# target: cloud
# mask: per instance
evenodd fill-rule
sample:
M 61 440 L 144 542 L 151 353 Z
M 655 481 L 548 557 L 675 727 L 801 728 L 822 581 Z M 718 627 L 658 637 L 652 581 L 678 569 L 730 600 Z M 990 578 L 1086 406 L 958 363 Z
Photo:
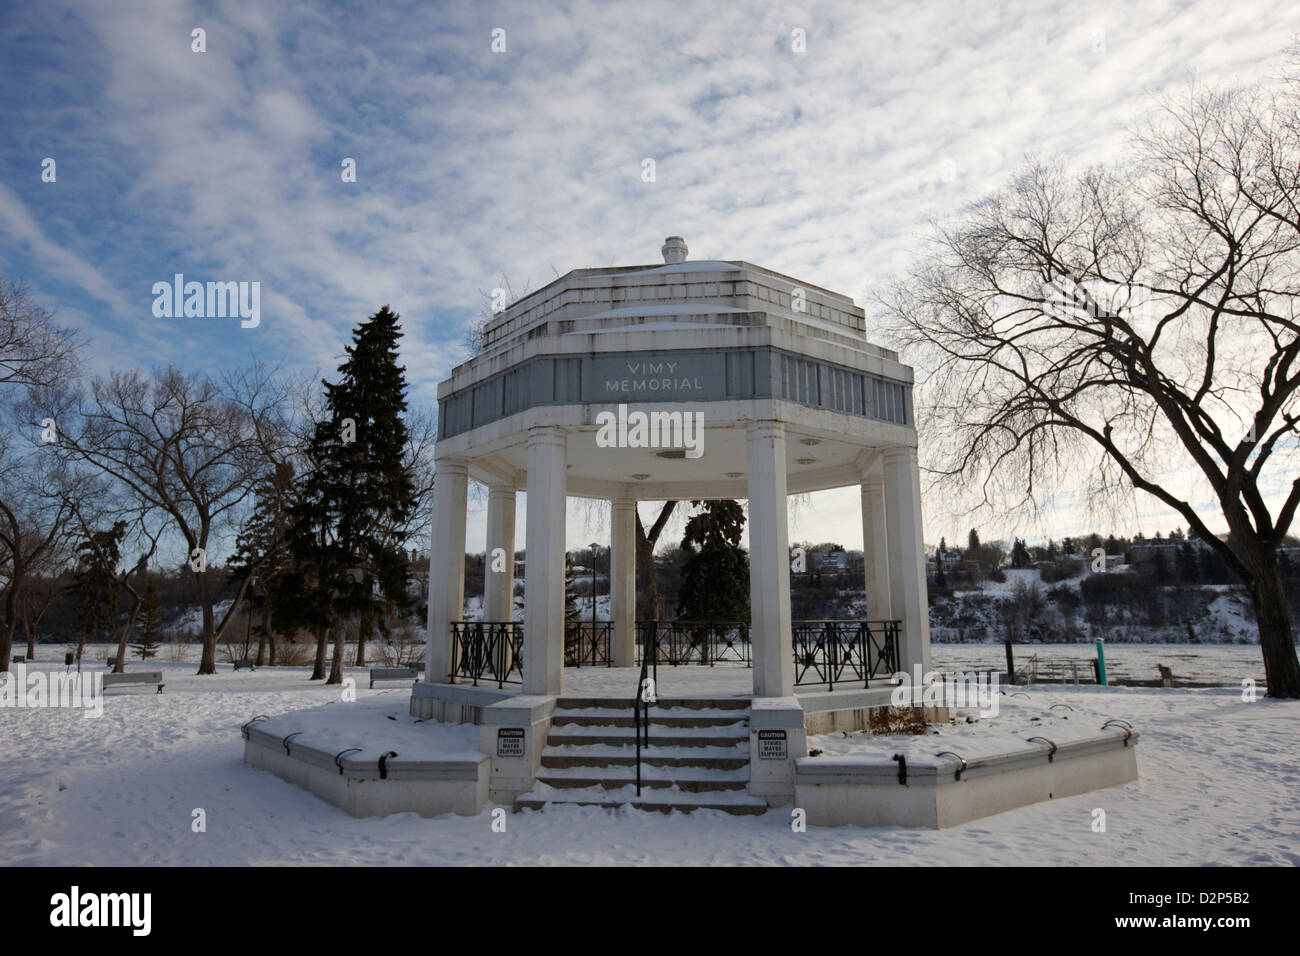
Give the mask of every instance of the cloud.
M 94 332 L 104 354 L 126 365 L 156 357 L 210 368 L 241 361 L 251 346 L 267 359 L 331 371 L 352 326 L 386 302 L 405 317 L 404 356 L 415 402 L 432 402 L 436 383 L 463 359 L 464 330 L 502 273 L 533 288 L 574 267 L 654 262 L 664 235 L 684 234 L 696 257 L 746 259 L 859 298 L 912 260 L 930 217 L 950 215 L 1000 183 L 1029 152 L 1058 153 L 1081 165 L 1118 156 L 1125 124 L 1149 107 L 1151 96 L 1198 76 L 1211 81 L 1254 80 L 1273 69 L 1300 16 L 1293 3 L 1265 0 L 1226 9 L 1216 2 L 1022 5 L 911 4 L 882 9 L 850 1 L 786 7 L 728 3 L 417 4 L 377 5 L 136 3 L 88 6 L 56 1 L 0 14 L 0 98 L 14 133 L 0 148 L 0 223 L 19 247 L 6 253 L 3 268 L 32 275 L 70 314 L 105 314 Z M 147 289 L 178 270 L 193 278 L 262 281 L 264 319 L 261 327 L 150 321 Z M 76 202 L 52 205 L 32 172 L 51 148 L 79 158 L 58 183 Z M 828 505 L 806 535 L 817 540 L 856 523 L 851 514 Z M 191 52 L 190 32 L 206 29 L 207 53 Z M 356 159 L 357 182 L 340 180 L 342 158 Z M 494 28 L 506 30 L 507 53 L 490 50 Z M 644 158 L 656 160 L 656 182 L 640 179 Z M 791 48 L 794 29 L 806 31 L 806 53 Z

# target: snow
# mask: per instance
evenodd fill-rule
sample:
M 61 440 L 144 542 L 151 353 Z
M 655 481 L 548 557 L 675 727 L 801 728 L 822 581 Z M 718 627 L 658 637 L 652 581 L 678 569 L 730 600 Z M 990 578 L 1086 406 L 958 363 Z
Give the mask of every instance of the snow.
M 747 818 L 709 810 L 673 815 L 563 805 L 506 816 L 506 833 L 493 832 L 490 805 L 478 817 L 398 815 L 358 820 L 293 785 L 244 764 L 239 726 L 258 713 L 276 717 L 307 708 L 358 706 L 404 714 L 408 687 L 369 690 L 358 680 L 358 705 L 342 705 L 339 688 L 308 682 L 306 668 L 272 668 L 197 677 L 192 663 L 149 662 L 165 673 L 165 694 L 108 695 L 103 718 L 88 720 L 71 710 L 0 709 L 0 865 L 427 865 L 431 864 L 668 865 L 680 866 L 814 864 L 994 865 L 1300 865 L 1300 769 L 1295 758 L 1300 702 L 1243 701 L 1239 690 L 1029 686 L 1029 699 L 1002 700 L 1016 735 L 1037 715 L 1049 738 L 1077 720 L 1091 731 L 1103 715 L 1127 719 L 1139 732 L 1139 782 L 1010 811 L 948 830 L 818 828 L 792 833 L 790 806 Z M 914 746 L 963 752 L 997 728 L 993 723 L 951 728 Z M 752 800 L 743 793 L 646 793 L 647 798 L 684 802 Z M 207 832 L 191 832 L 192 809 L 206 810 Z M 1092 832 L 1093 808 L 1106 809 L 1107 832 Z M 1196 648 L 1203 657 L 1236 648 Z M 1058 701 L 1076 709 L 1050 711 Z M 404 731 L 446 730 L 424 725 Z M 619 791 L 597 791 L 602 800 Z
M 1027 739 L 1039 735 L 1059 745 L 1109 734 L 1122 737 L 1124 732 L 1115 725 L 1102 731 L 1102 726 L 1110 717 L 1129 718 L 1111 711 L 1112 706 L 1124 707 L 1113 695 L 1073 694 L 1069 702 L 1059 699 L 1062 695 L 1042 685 L 1028 692 L 1015 688 L 1011 693 L 1024 696 L 998 695 L 998 715 L 981 719 L 977 710 L 959 709 L 959 723 L 932 725 L 921 735 L 874 735 L 868 732 L 842 732 L 808 737 L 809 751 L 822 749 L 825 759 L 873 757 L 888 765 L 893 754 L 903 752 L 910 766 L 945 766 L 955 762 L 953 756 L 938 757 L 938 751 L 952 751 L 967 759 L 1048 749 L 1048 744 Z M 1139 745 L 1139 763 L 1144 749 Z M 1143 728 L 1133 725 L 1140 734 Z
M 478 728 L 473 725 L 451 724 L 417 720 L 408 714 L 408 692 L 399 695 L 385 694 L 353 702 L 336 701 L 313 708 L 293 711 L 255 723 L 257 729 L 282 738 L 292 733 L 296 744 L 335 754 L 345 748 L 361 747 L 364 752 L 350 755 L 357 759 L 396 750 L 402 760 L 476 760 L 480 758 Z

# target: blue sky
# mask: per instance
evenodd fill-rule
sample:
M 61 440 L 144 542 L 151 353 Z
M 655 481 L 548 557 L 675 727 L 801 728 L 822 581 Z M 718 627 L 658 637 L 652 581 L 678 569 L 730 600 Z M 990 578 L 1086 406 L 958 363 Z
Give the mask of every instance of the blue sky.
M 250 353 L 306 371 L 333 372 L 350 327 L 386 302 L 402 314 L 412 402 L 431 402 L 436 384 L 464 355 L 465 328 L 504 273 L 517 291 L 538 287 L 572 268 L 658 261 L 663 236 L 684 235 L 694 258 L 746 259 L 853 296 L 863 305 L 874 286 L 912 261 L 933 217 L 950 216 L 1003 181 L 1029 153 L 1061 155 L 1079 166 L 1120 156 L 1125 126 L 1194 77 L 1210 83 L 1252 82 L 1277 70 L 1300 21 L 1294 2 L 1072 3 L 584 3 L 462 4 L 64 2 L 11 2 L 0 8 L 0 274 L 25 280 L 38 298 L 88 335 L 91 371 L 168 362 L 210 372 L 245 362 Z M 241 330 L 237 319 L 154 318 L 152 285 L 180 271 L 191 280 L 260 281 L 262 322 Z M 797 510 L 791 537 L 858 544 L 855 491 L 816 496 Z M 963 538 L 969 523 L 929 505 L 926 540 Z M 1172 528 L 1143 502 L 1132 517 Z M 591 540 L 576 508 L 570 540 Z M 57 182 L 40 181 L 45 157 L 57 162 Z M 193 29 L 206 30 L 206 53 L 191 52 Z M 344 157 L 356 159 L 356 183 L 339 176 Z M 641 181 L 645 157 L 656 160 L 656 182 Z M 491 51 L 495 29 L 505 30 L 505 53 Z M 805 53 L 792 50 L 796 29 L 805 32 Z

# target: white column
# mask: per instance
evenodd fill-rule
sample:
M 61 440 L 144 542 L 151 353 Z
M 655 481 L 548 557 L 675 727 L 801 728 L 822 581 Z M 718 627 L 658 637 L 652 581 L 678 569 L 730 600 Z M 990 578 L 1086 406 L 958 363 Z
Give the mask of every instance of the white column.
M 564 556 L 566 521 L 566 440 L 564 431 L 557 427 L 543 426 L 530 429 L 528 445 L 523 690 L 525 694 L 557 696 L 562 692 L 564 635 Z
M 435 480 L 430 557 L 427 645 L 425 680 L 434 683 L 450 682 L 452 644 L 451 623 L 463 619 L 465 535 L 468 471 L 465 462 L 453 459 L 442 459 L 435 462 Z
M 883 465 L 886 521 L 892 617 L 902 619 L 902 638 L 900 652 L 900 666 L 910 673 L 913 667 L 919 664 L 924 675 L 931 667 L 927 590 L 925 572 L 919 469 L 916 448 L 894 446 L 883 453 Z
M 888 543 L 886 533 L 886 521 L 883 477 L 873 475 L 864 477 L 861 482 L 861 514 L 863 533 L 863 548 L 867 612 L 867 619 L 874 621 L 892 619 L 891 604 Z
M 636 560 L 636 499 L 622 496 L 611 501 L 611 614 L 613 622 L 611 651 L 614 665 L 621 667 L 635 666 Z
M 509 622 L 513 620 L 513 595 L 516 497 L 514 486 L 493 484 L 489 488 L 487 515 L 484 598 L 485 620 L 495 622 Z
M 790 605 L 786 462 L 784 427 L 780 422 L 763 421 L 750 424 L 747 433 L 748 485 L 753 677 L 753 692 L 756 697 L 786 697 L 794 694 L 794 676 Z

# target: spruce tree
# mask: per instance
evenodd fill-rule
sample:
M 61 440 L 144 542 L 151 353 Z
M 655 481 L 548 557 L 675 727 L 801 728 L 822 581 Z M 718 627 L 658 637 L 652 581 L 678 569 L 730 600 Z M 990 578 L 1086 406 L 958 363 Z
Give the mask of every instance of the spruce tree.
M 161 631 L 161 609 L 154 583 L 150 581 L 146 589 L 141 607 L 142 619 L 139 641 L 131 645 L 140 659 L 145 660 L 155 656 Z
M 120 548 L 127 529 L 127 522 L 119 521 L 110 529 L 92 532 L 76 545 L 77 565 L 68 589 L 74 599 L 79 627 L 79 638 L 77 660 L 81 660 L 88 637 L 111 628 L 117 618 L 117 588 L 116 571 L 120 558 Z
M 258 650 L 254 665 L 263 666 L 266 662 L 266 648 L 270 643 L 270 664 L 275 664 L 276 651 L 273 625 L 280 598 L 286 587 L 287 579 L 295 568 L 295 559 L 290 546 L 290 512 L 297 498 L 293 464 L 283 462 L 278 464 L 260 480 L 255 490 L 255 507 L 241 527 L 236 542 L 236 550 L 228 567 L 230 577 L 238 583 L 250 578 L 256 578 L 256 586 L 250 586 L 244 595 L 250 611 L 258 611 L 260 617 Z M 296 603 L 292 594 L 282 601 L 289 613 L 280 624 L 309 626 L 310 622 L 293 613 Z
M 687 558 L 683 566 L 677 613 L 681 620 L 722 620 L 748 622 L 750 618 L 750 580 L 748 558 L 740 545 L 745 519 L 743 510 L 737 501 L 694 501 L 691 505 L 704 508 L 688 520 L 681 544 Z
M 385 609 L 406 607 L 408 566 L 400 535 L 416 504 L 413 484 L 404 459 L 410 438 L 403 418 L 406 408 L 404 368 L 398 364 L 399 316 L 385 307 L 355 328 L 337 383 L 323 382 L 327 417 L 316 425 L 307 454 L 310 469 L 301 487 L 301 500 L 292 508 L 294 556 L 307 563 L 301 579 L 323 613 L 317 623 L 319 635 L 335 630 L 334 654 L 328 683 L 342 682 L 344 630 L 339 624 L 355 615 L 383 622 Z

